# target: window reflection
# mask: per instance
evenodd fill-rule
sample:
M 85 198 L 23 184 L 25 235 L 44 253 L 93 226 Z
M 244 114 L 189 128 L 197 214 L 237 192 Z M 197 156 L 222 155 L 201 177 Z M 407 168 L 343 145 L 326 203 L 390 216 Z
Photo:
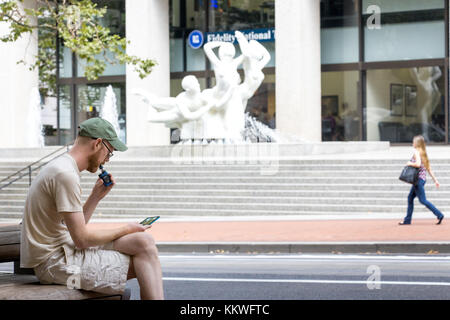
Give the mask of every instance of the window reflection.
M 445 138 L 445 124 L 444 83 L 443 68 L 438 66 L 380 70 L 367 70 L 367 136 L 370 141 L 411 142 L 414 136 L 420 134 L 429 142 L 443 142 Z
M 347 71 L 343 72 L 322 72 L 321 80 L 322 92 L 322 141 L 353 141 L 360 140 L 360 114 L 358 108 L 358 98 L 357 91 L 359 76 L 357 71 Z

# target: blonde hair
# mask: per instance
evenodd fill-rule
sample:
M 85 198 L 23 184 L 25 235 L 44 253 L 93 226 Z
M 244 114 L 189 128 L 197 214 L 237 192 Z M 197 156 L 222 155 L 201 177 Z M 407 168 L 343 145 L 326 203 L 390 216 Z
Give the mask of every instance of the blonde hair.
M 430 166 L 429 161 L 426 150 L 425 140 L 423 136 L 422 135 L 418 135 L 413 138 L 413 142 L 415 145 L 416 149 L 418 149 L 422 161 L 425 167 L 429 172 L 430 170 Z

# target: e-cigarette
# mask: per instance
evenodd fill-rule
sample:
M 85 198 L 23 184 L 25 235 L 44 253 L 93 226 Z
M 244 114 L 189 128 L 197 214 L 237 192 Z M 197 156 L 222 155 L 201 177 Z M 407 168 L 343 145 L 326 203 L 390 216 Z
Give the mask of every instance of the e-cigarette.
M 102 165 L 100 165 L 99 168 L 101 171 L 102 172 L 98 175 L 103 181 L 104 186 L 107 186 L 105 187 L 112 185 L 112 183 L 111 178 L 109 174 L 106 170 L 104 170 Z

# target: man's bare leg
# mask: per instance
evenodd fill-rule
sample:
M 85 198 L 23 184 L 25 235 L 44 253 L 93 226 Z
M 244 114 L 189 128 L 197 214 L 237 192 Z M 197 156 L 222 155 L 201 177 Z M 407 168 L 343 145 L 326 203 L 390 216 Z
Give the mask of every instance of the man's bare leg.
M 153 238 L 148 232 L 137 232 L 122 237 L 114 241 L 114 249 L 118 251 L 131 256 L 129 276 L 133 278 L 136 277 L 140 287 L 141 299 L 146 300 L 160 300 L 164 299 L 162 279 L 162 273 L 157 249 Z

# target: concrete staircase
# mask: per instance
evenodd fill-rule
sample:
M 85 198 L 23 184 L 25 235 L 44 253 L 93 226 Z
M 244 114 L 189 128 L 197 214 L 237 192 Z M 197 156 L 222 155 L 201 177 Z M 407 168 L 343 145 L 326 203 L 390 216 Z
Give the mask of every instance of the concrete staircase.
M 375 217 L 400 218 L 406 214 L 406 199 L 410 186 L 397 179 L 407 159 L 325 159 L 281 160 L 271 163 L 271 170 L 267 171 L 267 163 L 217 163 L 213 161 L 203 161 L 197 164 L 191 164 L 164 159 L 152 160 L 113 160 L 105 166 L 108 172 L 113 174 L 117 183 L 109 195 L 101 202 L 92 219 L 127 220 L 134 221 L 153 215 L 160 215 L 168 219 L 184 217 L 224 217 L 251 216 L 305 218 L 332 216 L 344 218 L 371 218 Z M 426 190 L 428 199 L 445 214 L 450 212 L 450 160 L 437 159 L 432 162 L 434 171 L 441 184 L 438 191 L 429 176 Z M 20 220 L 28 188 L 28 178 L 24 177 L 21 181 L 0 191 L 0 219 L 15 219 Z M 13 162 L 0 162 L 0 180 L 30 163 L 29 162 Z M 83 200 L 88 196 L 97 176 L 86 172 L 82 176 Z M 434 218 L 433 214 L 416 201 L 414 217 Z

